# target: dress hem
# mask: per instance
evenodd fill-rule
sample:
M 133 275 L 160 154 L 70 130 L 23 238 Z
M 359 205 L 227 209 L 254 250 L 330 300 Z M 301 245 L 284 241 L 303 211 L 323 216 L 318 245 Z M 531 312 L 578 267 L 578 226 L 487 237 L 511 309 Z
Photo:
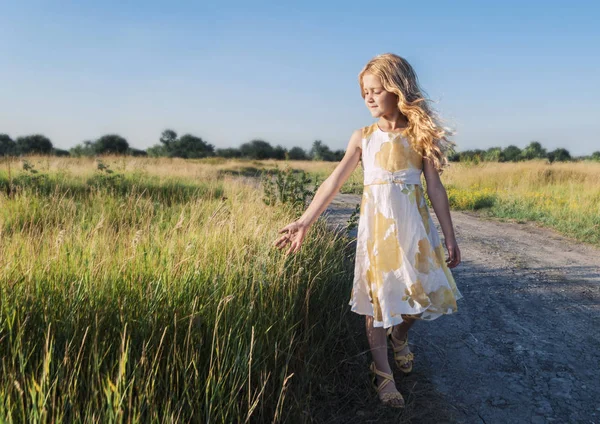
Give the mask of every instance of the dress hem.
M 385 328 L 385 322 L 383 321 L 373 320 L 373 327 L 382 327 L 386 329 L 392 326 L 394 326 L 403 322 L 402 316 L 399 317 L 395 316 L 389 318 L 392 324 Z M 351 306 L 351 312 L 361 315 L 374 317 L 374 313 L 371 311 L 367 311 L 361 310 L 355 306 L 357 305 L 351 301 L 347 304 Z M 415 318 L 421 321 L 433 321 L 438 318 L 444 315 L 450 315 L 458 313 L 458 309 L 449 312 L 436 314 L 435 318 L 427 319 Z M 413 313 L 407 314 L 399 314 L 402 315 L 407 315 L 411 316 L 423 313 L 427 311 L 427 307 L 421 311 Z

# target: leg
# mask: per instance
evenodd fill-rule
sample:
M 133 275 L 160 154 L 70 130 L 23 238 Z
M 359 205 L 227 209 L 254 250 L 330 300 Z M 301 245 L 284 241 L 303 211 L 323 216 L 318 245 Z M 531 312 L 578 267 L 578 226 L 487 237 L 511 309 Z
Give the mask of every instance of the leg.
M 373 327 L 373 317 L 366 315 L 366 327 L 367 337 L 370 345 L 372 357 L 376 367 L 378 370 L 393 375 L 388 361 L 386 331 L 383 327 Z M 380 395 L 390 392 L 398 392 L 397 388 L 390 382 L 382 389 Z M 381 384 L 383 380 L 382 376 L 377 375 L 377 385 Z
M 417 319 L 407 316 L 403 315 L 403 322 L 392 327 L 392 333 L 393 339 L 396 339 L 398 341 L 404 341 L 407 336 L 409 330 Z M 411 352 L 407 343 L 404 348 L 398 351 L 395 355 L 399 355 L 406 356 Z M 409 373 L 412 368 L 412 360 L 402 365 L 402 370 Z M 395 344 L 395 346 L 401 346 L 401 344 Z M 393 345 L 395 340 L 392 340 Z
M 403 315 L 403 322 L 394 326 L 392 331 L 395 338 L 401 340 L 403 340 L 406 335 L 416 320 L 417 319 Z

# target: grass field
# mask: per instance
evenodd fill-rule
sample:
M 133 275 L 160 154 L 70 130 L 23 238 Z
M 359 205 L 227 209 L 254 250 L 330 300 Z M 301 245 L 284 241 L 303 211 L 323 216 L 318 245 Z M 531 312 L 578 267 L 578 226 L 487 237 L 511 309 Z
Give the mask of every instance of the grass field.
M 0 171 L 0 358 L 0 422 L 161 422 L 165 420 L 215 422 L 258 422 L 285 421 L 310 406 L 312 388 L 335 364 L 336 357 L 330 353 L 334 335 L 342 334 L 352 276 L 348 261 L 340 260 L 348 241 L 327 231 L 321 221 L 315 224 L 302 252 L 288 258 L 271 246 L 277 230 L 293 220 L 293 212 L 281 204 L 274 208 L 263 204 L 260 192 L 222 171 L 218 166 L 183 161 L 137 160 L 110 163 L 113 174 L 98 170 L 94 161 L 66 159 L 46 162 L 30 160 L 38 172 L 15 170 L 19 163 L 12 163 L 10 179 L 6 162 Z
M 478 165 L 467 165 L 453 164 L 449 170 L 441 176 L 446 187 L 452 209 L 482 209 L 486 215 L 522 221 L 534 221 L 581 241 L 600 246 L 600 162 L 561 163 L 546 164 L 542 160 L 517 163 L 482 163 Z
M 268 161 L 191 160 L 135 158 L 72 159 L 35 157 L 3 162 L 0 166 L 0 422 L 88 422 L 297 422 L 310 419 L 310 412 L 329 385 L 329 376 L 344 358 L 358 353 L 339 346 L 357 346 L 346 326 L 353 271 L 347 247 L 349 240 L 327 231 L 323 220 L 316 221 L 299 254 L 287 257 L 271 245 L 278 229 L 292 221 L 298 212 L 285 204 L 265 205 L 260 189 L 240 181 L 285 164 Z M 453 209 L 477 209 L 498 217 L 535 220 L 584 241 L 600 244 L 600 163 L 548 164 L 529 162 L 514 164 L 453 165 L 442 176 Z M 336 163 L 293 162 L 294 167 L 324 179 Z M 342 189 L 346 192 L 362 192 L 360 166 Z

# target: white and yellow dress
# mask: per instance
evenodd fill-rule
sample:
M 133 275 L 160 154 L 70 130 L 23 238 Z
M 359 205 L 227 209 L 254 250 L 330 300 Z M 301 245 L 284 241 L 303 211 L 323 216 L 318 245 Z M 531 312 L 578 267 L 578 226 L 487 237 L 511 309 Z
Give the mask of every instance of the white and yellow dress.
M 425 320 L 433 320 L 444 314 L 449 314 L 457 311 L 456 300 L 463 298 L 445 261 L 445 252 L 425 201 L 421 178 L 423 163 L 422 152 L 414 151 L 405 136 L 398 133 L 388 133 L 381 131 L 376 123 L 362 129 L 362 159 L 364 175 L 364 189 L 360 208 L 353 287 L 349 304 L 354 313 L 374 316 L 374 326 L 387 328 L 402 322 L 402 315 L 408 315 Z

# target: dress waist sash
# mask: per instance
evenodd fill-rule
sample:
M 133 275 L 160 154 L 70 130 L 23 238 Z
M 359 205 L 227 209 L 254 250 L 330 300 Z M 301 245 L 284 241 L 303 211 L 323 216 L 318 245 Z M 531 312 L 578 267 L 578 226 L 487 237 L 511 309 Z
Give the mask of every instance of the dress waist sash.
M 421 176 L 422 170 L 412 168 L 409 169 L 393 172 L 383 170 L 379 170 L 370 172 L 365 172 L 364 177 L 364 185 L 401 183 L 406 184 L 414 184 L 421 185 Z

